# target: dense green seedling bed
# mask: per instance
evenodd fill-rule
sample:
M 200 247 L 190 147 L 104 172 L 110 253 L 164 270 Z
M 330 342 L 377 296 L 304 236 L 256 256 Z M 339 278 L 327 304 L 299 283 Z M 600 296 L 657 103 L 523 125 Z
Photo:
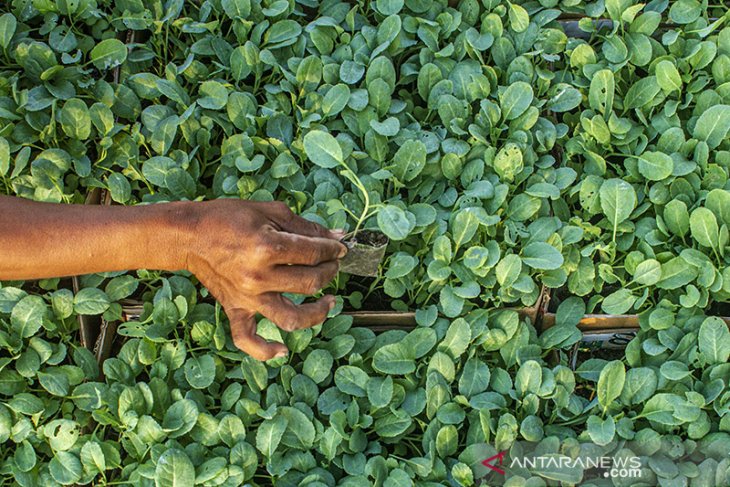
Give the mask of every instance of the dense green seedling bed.
M 0 290 L 0 476 L 25 486 L 86 484 L 111 485 L 473 485 L 486 475 L 488 485 L 534 486 L 581 483 L 585 471 L 519 470 L 507 481 L 480 464 L 498 451 L 535 447 L 544 453 L 576 454 L 581 445 L 610 453 L 621 440 L 638 440 L 629 449 L 646 460 L 641 485 L 729 485 L 730 331 L 720 318 L 730 294 L 727 254 L 730 220 L 730 19 L 725 5 L 704 1 L 502 1 L 498 0 L 341 2 L 229 0 L 146 2 L 132 0 L 55 2 L 13 0 L 0 7 L 0 186 L 2 192 L 42 201 L 81 203 L 94 187 L 108 191 L 114 204 L 222 198 L 285 201 L 298 213 L 333 228 L 381 229 L 391 240 L 379 277 L 363 280 L 341 274 L 328 289 L 342 296 L 327 322 L 310 330 L 286 333 L 262 319 L 259 334 L 286 342 L 291 356 L 260 364 L 233 347 L 224 313 L 192 276 L 140 272 L 85 276 L 76 295 L 57 283 L 4 283 Z M 565 351 L 582 338 L 576 325 L 584 313 L 640 313 L 641 330 L 619 359 L 589 358 L 572 370 Z M 132 296 L 145 304 L 141 318 L 121 325 L 115 353 L 99 366 L 77 339 L 77 314 L 101 315 L 110 322 L 123 316 L 120 302 Z M 416 311 L 417 329 L 379 333 L 353 326 L 342 310 L 372 306 Z M 542 334 L 507 307 L 534 306 L 544 285 L 558 301 L 556 325 Z M 635 479 L 599 480 L 580 485 L 639 485 Z

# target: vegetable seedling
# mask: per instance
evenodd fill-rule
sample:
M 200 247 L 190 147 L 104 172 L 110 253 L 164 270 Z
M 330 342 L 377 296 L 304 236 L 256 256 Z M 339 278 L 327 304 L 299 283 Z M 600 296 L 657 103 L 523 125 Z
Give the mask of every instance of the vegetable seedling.
M 341 260 L 340 270 L 347 273 L 360 276 L 376 277 L 378 274 L 379 267 L 384 257 L 389 240 L 382 232 L 371 230 L 363 230 L 356 233 L 354 232 L 343 238 L 342 242 L 347 246 L 349 250 L 346 256 Z

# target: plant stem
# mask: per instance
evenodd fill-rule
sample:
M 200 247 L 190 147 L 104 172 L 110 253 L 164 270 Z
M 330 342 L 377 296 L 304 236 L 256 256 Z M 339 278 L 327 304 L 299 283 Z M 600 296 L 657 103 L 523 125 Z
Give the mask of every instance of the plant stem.
M 354 172 L 343 162 L 340 162 L 344 169 L 340 172 L 355 185 L 362 194 L 364 199 L 364 207 L 360 217 L 357 222 L 353 235 L 357 234 L 368 213 L 370 206 L 369 194 L 367 190 Z

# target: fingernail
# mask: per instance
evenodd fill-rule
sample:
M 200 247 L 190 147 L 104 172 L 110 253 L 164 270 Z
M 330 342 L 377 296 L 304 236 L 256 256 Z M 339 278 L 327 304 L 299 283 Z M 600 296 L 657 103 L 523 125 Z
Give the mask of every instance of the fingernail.
M 336 300 L 333 298 L 330 303 L 328 307 L 330 311 L 335 308 L 336 304 Z
M 338 258 L 342 258 L 348 253 L 348 249 L 347 247 L 343 245 L 341 249 L 339 255 L 338 253 Z
M 331 235 L 332 235 L 337 238 L 340 239 L 345 236 L 346 232 L 346 230 L 342 229 L 332 229 L 334 230 L 330 230 Z
M 280 358 L 285 357 L 289 354 L 288 353 L 287 351 L 280 351 L 282 352 L 278 352 L 275 356 L 275 358 Z

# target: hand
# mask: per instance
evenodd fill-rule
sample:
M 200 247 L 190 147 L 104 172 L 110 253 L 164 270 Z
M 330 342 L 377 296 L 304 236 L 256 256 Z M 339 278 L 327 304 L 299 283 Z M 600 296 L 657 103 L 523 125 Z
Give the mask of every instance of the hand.
M 256 334 L 255 313 L 260 313 L 285 331 L 307 328 L 323 322 L 335 303 L 335 296 L 327 295 L 312 303 L 296 305 L 280 293 L 315 294 L 336 276 L 339 265 L 338 260 L 346 254 L 347 248 L 339 242 L 344 232 L 331 231 L 317 224 L 297 216 L 282 202 L 254 202 L 222 199 L 188 206 L 192 219 L 197 221 L 191 249 L 187 255 L 185 268 L 195 274 L 223 306 L 229 318 L 232 337 L 236 346 L 258 360 L 265 360 L 286 355 L 288 350 L 283 344 L 267 341 Z

